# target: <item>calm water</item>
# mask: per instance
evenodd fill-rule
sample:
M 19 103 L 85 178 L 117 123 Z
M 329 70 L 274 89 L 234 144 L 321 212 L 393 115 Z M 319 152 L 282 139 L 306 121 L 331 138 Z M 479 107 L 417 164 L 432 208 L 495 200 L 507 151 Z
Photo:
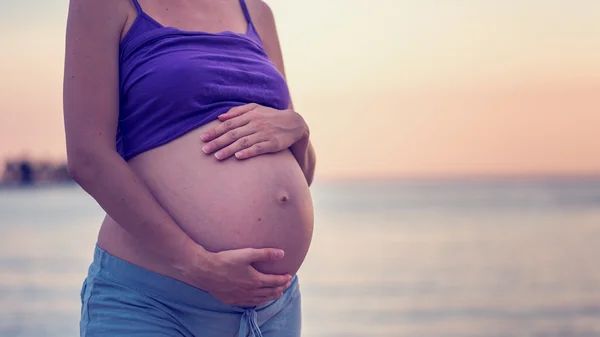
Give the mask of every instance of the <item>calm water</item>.
M 539 337 L 600 336 L 600 179 L 573 181 L 526 181 L 407 183 L 392 182 L 320 184 L 312 188 L 316 211 L 316 225 L 313 245 L 299 276 L 303 293 L 304 337 L 323 337 L 446 336 L 451 337 L 532 336 Z M 92 199 L 75 186 L 47 189 L 0 191 L 0 337 L 37 336 L 63 337 L 78 336 L 79 288 L 90 259 L 102 212 Z

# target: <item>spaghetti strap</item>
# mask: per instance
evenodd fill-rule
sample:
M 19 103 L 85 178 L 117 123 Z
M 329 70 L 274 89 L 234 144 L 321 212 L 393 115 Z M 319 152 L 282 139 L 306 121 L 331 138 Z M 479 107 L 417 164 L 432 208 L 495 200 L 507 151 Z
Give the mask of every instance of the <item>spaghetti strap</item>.
M 136 8 L 138 12 L 138 14 L 142 14 L 143 12 L 143 11 L 140 4 L 139 4 L 138 0 L 132 0 L 132 1 Z
M 239 0 L 240 2 L 241 7 L 243 12 L 244 12 L 245 17 L 248 23 L 252 25 L 252 22 L 250 14 L 247 6 L 245 0 Z M 138 0 L 133 0 L 136 1 Z

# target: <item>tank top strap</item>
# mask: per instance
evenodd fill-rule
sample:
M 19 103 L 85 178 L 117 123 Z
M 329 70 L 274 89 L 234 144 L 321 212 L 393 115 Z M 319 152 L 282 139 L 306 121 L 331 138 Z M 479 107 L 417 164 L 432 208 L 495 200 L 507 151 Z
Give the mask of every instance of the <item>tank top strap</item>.
M 138 12 L 138 14 L 142 14 L 143 12 L 142 8 L 138 1 L 139 0 L 131 0 L 135 6 Z
M 248 23 L 252 25 L 252 21 L 251 18 L 250 13 L 246 4 L 245 0 L 239 0 L 240 2 L 241 7 L 246 19 Z M 136 1 L 138 0 L 133 0 Z

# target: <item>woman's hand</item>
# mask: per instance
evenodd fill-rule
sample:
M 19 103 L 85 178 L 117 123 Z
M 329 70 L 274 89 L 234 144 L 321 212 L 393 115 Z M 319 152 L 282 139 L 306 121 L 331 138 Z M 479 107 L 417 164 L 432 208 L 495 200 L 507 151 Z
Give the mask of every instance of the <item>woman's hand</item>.
M 193 264 L 187 267 L 184 273 L 186 281 L 208 292 L 223 302 L 228 304 L 244 306 L 256 306 L 281 297 L 284 290 L 289 287 L 292 276 L 288 274 L 284 275 L 276 275 L 264 274 L 253 268 L 251 263 L 278 260 L 284 257 L 283 250 L 267 248 L 262 249 L 244 248 L 245 249 L 229 250 L 216 253 L 209 253 L 205 251 L 201 254 L 197 254 Z
M 218 117 L 222 123 L 202 134 L 201 139 L 208 143 L 201 148 L 205 154 L 214 154 L 219 161 L 234 156 L 238 159 L 245 159 L 267 153 L 275 153 L 287 149 L 292 145 L 302 139 L 308 139 L 309 132 L 308 127 L 303 118 L 293 110 L 278 110 L 254 104 L 249 104 L 233 108 Z

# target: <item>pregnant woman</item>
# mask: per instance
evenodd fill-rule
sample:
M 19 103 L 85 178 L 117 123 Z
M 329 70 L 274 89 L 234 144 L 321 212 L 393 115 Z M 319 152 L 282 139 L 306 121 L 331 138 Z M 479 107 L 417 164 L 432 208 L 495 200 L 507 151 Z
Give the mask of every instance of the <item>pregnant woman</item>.
M 80 325 L 81 336 L 195 336 L 210 337 L 233 336 L 300 336 L 300 293 L 296 274 L 307 253 L 312 236 L 313 212 L 309 188 L 316 160 L 305 121 L 292 107 L 272 11 L 260 0 L 70 0 L 67 28 L 64 88 L 64 109 L 69 173 L 107 212 L 101 227 L 93 259 L 81 291 L 82 307 Z

